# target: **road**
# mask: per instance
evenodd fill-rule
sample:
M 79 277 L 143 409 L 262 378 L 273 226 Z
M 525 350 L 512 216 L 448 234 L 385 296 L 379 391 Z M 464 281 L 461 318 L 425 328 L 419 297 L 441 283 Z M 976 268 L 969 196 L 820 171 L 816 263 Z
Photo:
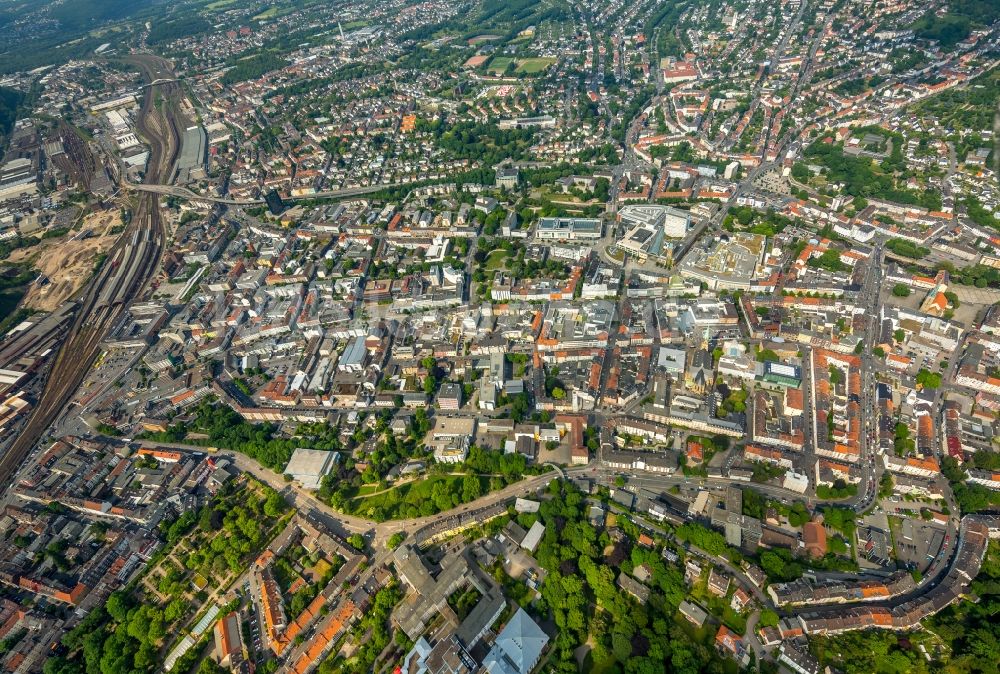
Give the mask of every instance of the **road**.
M 185 187 L 165 184 L 155 184 L 147 179 L 142 185 L 123 181 L 123 187 L 129 190 L 176 197 L 193 201 L 239 206 L 259 206 L 266 202 L 262 199 L 239 200 L 226 197 L 218 197 L 199 194 Z M 306 201 L 316 199 L 336 199 L 362 195 L 392 189 L 410 186 L 416 183 L 392 183 L 328 190 L 305 195 L 282 197 L 282 201 Z

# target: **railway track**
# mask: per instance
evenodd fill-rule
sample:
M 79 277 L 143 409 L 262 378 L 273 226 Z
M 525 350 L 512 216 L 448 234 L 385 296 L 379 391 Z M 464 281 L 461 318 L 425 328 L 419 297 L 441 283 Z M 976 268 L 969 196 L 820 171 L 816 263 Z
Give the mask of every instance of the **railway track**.
M 161 220 L 158 195 L 144 192 L 139 199 L 135 215 L 109 253 L 104 263 L 84 290 L 74 317 L 55 359 L 41 396 L 19 436 L 0 460 L 0 485 L 9 486 L 34 446 L 58 417 L 82 382 L 98 353 L 100 344 L 114 324 L 120 320 L 131 303 L 142 294 L 155 273 L 166 243 L 166 234 Z M 180 138 L 174 99 L 180 91 L 176 82 L 166 82 L 145 88 L 138 130 L 150 144 L 150 160 L 144 181 L 155 184 L 168 179 L 180 148 Z M 130 60 L 142 70 L 146 81 L 152 82 L 170 73 L 166 62 L 153 56 L 137 55 Z

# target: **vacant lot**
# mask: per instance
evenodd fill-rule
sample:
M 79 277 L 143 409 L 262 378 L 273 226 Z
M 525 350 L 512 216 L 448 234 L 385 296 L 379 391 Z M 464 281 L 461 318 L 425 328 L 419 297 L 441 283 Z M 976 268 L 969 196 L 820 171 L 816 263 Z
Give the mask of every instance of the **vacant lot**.
M 36 246 L 15 251 L 10 257 L 11 263 L 28 262 L 49 280 L 45 285 L 32 284 L 23 301 L 24 306 L 41 311 L 52 311 L 75 294 L 91 275 L 98 256 L 110 249 L 118 235 L 114 233 L 121 225 L 120 212 L 114 209 L 87 214 L 80 230 L 72 230 L 63 237 L 44 240 Z

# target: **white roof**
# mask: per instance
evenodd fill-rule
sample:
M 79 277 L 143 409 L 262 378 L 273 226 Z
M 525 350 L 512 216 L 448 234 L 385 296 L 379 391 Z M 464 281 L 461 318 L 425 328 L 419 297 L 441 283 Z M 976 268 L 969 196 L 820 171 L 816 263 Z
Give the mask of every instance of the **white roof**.
M 296 448 L 283 473 L 290 475 L 301 483 L 306 488 L 318 488 L 321 479 L 333 468 L 338 452 L 300 448 Z
M 515 501 L 515 511 L 521 513 L 531 513 L 538 512 L 540 504 L 538 501 L 535 501 L 518 497 Z
M 521 544 L 522 547 L 532 552 L 536 549 L 545 530 L 545 526 L 540 521 L 536 521 L 531 527 L 523 540 Z

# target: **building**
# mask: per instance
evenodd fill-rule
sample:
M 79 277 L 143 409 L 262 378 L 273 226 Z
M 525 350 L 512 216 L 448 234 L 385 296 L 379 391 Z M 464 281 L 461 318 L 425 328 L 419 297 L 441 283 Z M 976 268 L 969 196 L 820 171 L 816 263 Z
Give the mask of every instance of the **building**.
M 465 461 L 475 432 L 476 419 L 468 417 L 437 417 L 435 427 L 429 431 L 425 444 L 428 448 L 432 449 L 436 460 L 441 463 L 460 463 Z
M 618 249 L 641 260 L 654 259 L 666 260 L 671 257 L 671 246 L 664 242 L 669 239 L 678 239 L 683 237 L 690 226 L 690 213 L 667 206 L 655 205 L 626 205 L 620 210 L 618 218 L 624 232 L 616 244 Z
M 427 564 L 417 547 L 412 545 L 403 545 L 393 553 L 393 563 L 399 578 L 414 591 L 393 611 L 393 620 L 408 637 L 415 640 L 422 635 L 428 624 L 447 602 L 448 597 L 457 590 L 470 582 L 471 575 L 469 565 L 465 557 L 455 552 L 450 552 L 433 568 Z
M 338 362 L 337 369 L 342 372 L 359 373 L 364 369 L 368 355 L 365 342 L 366 340 L 365 336 L 357 336 L 347 344 Z
M 519 608 L 498 636 L 483 663 L 484 671 L 489 674 L 529 674 L 538 662 L 549 638 L 523 609 Z
M 282 199 L 276 190 L 272 189 L 265 195 L 265 202 L 271 215 L 277 216 L 283 212 L 285 207 Z
M 704 283 L 712 290 L 723 290 L 751 289 L 766 255 L 766 237 L 759 235 L 741 232 L 734 235 L 721 235 L 714 241 L 694 247 L 681 264 L 679 270 L 682 276 Z
M 695 626 L 700 628 L 704 624 L 708 617 L 707 612 L 698 605 L 685 600 L 681 602 L 678 608 L 679 612 L 690 622 Z
M 497 167 L 495 174 L 495 186 L 502 189 L 513 189 L 517 187 L 519 176 L 519 170 L 515 167 Z
M 802 528 L 803 543 L 805 549 L 809 556 L 815 559 L 821 558 L 827 553 L 827 536 L 821 519 L 817 519 L 804 524 Z
M 208 139 L 204 127 L 197 125 L 185 129 L 181 138 L 181 149 L 177 159 L 175 174 L 178 184 L 183 184 L 206 177 L 206 166 L 208 154 Z
M 808 653 L 801 650 L 789 642 L 783 642 L 779 649 L 779 662 L 785 665 L 798 674 L 817 674 L 822 670 L 818 661 Z
M 437 400 L 439 408 L 443 410 L 459 410 L 462 404 L 462 388 L 460 384 L 451 382 L 447 382 L 441 385 Z
M 239 617 L 236 612 L 231 612 L 217 622 L 214 629 L 215 651 L 219 664 L 223 667 L 234 668 L 242 658 L 242 651 L 241 628 Z
M 578 218 L 541 218 L 536 230 L 536 237 L 541 240 L 568 241 L 596 241 L 602 236 L 602 225 L 600 219 Z
M 521 547 L 533 553 L 539 544 L 543 535 L 544 535 L 545 527 L 540 521 L 535 521 L 525 536 L 521 543 Z
M 644 585 L 623 572 L 619 574 L 616 582 L 619 587 L 634 598 L 640 604 L 646 604 L 650 595 L 650 589 Z
M 480 380 L 478 405 L 480 409 L 489 410 L 494 410 L 496 407 L 497 393 L 497 385 L 487 377 Z
M 339 459 L 339 452 L 301 448 L 296 448 L 284 470 L 284 474 L 289 475 L 306 489 L 319 489 L 323 478 L 330 473 Z
M 728 592 L 730 584 L 730 579 L 712 568 L 710 572 L 708 583 L 708 587 L 709 591 L 717 596 L 724 597 Z
M 797 366 L 768 361 L 764 365 L 763 381 L 785 387 L 796 389 L 800 387 L 802 382 L 801 368 Z

